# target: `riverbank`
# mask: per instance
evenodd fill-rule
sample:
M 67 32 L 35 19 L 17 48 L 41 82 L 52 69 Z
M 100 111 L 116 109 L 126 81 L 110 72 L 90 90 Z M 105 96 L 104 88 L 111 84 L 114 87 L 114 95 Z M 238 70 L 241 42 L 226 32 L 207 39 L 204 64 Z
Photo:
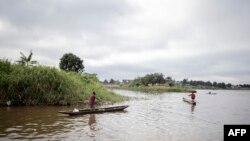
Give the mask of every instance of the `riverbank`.
M 120 89 L 131 90 L 135 91 L 150 92 L 158 93 L 169 92 L 188 92 L 193 91 L 193 89 L 185 88 L 186 87 L 181 87 L 173 86 L 175 87 L 165 86 L 145 86 L 133 87 L 126 85 L 104 85 L 108 88 L 115 89 Z
M 67 72 L 59 70 L 58 69 L 44 66 L 27 67 L 19 65 L 13 64 L 7 61 L 0 60 L 0 101 L 5 107 L 7 101 L 11 101 L 11 105 L 23 106 L 24 105 L 72 105 L 81 102 L 85 104 L 88 98 L 94 90 L 96 92 L 96 96 L 99 104 L 112 103 L 127 100 L 127 97 L 121 96 L 107 90 L 107 88 L 102 85 L 94 74 L 82 73 Z

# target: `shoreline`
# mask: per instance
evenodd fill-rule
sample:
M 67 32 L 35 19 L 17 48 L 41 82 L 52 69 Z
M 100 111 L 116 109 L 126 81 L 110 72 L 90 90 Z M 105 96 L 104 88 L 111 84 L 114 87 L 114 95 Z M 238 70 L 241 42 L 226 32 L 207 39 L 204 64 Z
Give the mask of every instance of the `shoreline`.
M 194 89 L 187 88 L 183 87 L 176 87 L 160 86 L 147 86 L 131 87 L 127 86 L 113 85 L 103 85 L 106 87 L 112 89 L 118 89 L 131 90 L 135 91 L 150 92 L 164 93 L 165 92 L 187 92 L 187 93 L 194 90 Z

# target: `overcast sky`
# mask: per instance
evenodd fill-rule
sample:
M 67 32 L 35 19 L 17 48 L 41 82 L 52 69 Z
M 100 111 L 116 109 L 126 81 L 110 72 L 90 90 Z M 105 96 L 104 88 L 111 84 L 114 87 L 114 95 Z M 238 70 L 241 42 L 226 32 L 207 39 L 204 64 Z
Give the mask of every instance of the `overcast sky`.
M 176 80 L 182 80 L 187 77 L 190 80 L 214 81 L 236 84 L 250 83 L 250 0 L 244 0 L 144 0 L 0 0 L 0 59 L 6 58 L 13 61 L 18 60 L 21 52 L 28 55 L 31 49 L 34 54 L 33 59 L 38 61 L 42 65 L 57 67 L 59 66 L 59 59 L 66 53 L 71 52 L 84 60 L 85 71 L 89 73 L 96 73 L 100 80 L 108 79 L 112 78 L 116 80 L 131 79 L 150 73 L 158 72 L 171 77 Z

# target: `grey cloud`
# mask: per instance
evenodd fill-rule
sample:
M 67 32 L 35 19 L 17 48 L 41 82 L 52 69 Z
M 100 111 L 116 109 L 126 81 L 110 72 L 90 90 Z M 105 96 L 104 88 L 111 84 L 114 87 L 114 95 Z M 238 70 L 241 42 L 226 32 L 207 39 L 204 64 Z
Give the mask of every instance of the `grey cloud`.
M 10 0 L 6 1 L 1 1 L 0 7 L 1 11 L 1 16 L 6 18 L 11 21 L 11 22 L 20 26 L 29 28 L 35 26 L 48 28 L 49 27 L 55 28 L 62 27 L 67 29 L 67 27 L 71 29 L 72 28 L 76 29 L 80 27 L 91 28 L 91 30 L 98 27 L 102 25 L 106 22 L 111 22 L 113 17 L 118 16 L 125 14 L 128 5 L 123 1 L 118 2 L 113 0 L 102 1 L 102 0 L 95 1 L 81 0 L 83 1 L 78 0 L 68 1 L 63 0 L 55 1 L 43 0 L 45 1 L 27 1 Z
M 127 1 L 105 0 L 87 1 L 89 0 L 53 0 L 33 1 L 25 0 L 21 1 L 17 0 L 10 0 L 6 1 L 0 1 L 0 43 L 1 57 L 7 57 L 13 59 L 17 59 L 20 51 L 28 53 L 31 48 L 34 53 L 34 57 L 42 64 L 47 65 L 58 66 L 59 60 L 62 55 L 67 52 L 71 52 L 77 55 L 84 60 L 86 72 L 97 73 L 101 79 L 110 78 L 119 79 L 132 78 L 150 73 L 159 72 L 177 79 L 190 78 L 201 79 L 205 81 L 217 79 L 221 81 L 232 80 L 233 83 L 247 82 L 250 83 L 249 73 L 250 51 L 249 45 L 250 31 L 249 22 L 250 16 L 249 12 L 250 2 L 247 0 L 236 1 L 232 0 L 212 0 L 200 1 L 192 0 L 188 3 L 192 6 L 187 8 L 188 11 L 182 11 L 188 14 L 176 24 L 171 23 L 169 16 L 173 16 L 165 11 L 153 12 L 159 8 L 151 8 L 147 1 L 143 2 L 143 7 L 140 2 Z M 125 59 L 131 59 L 131 58 L 125 58 L 124 54 L 132 54 L 133 57 L 137 55 L 142 58 L 141 53 L 145 51 L 153 53 L 144 58 L 150 57 L 154 59 L 150 60 L 144 59 L 130 63 L 120 59 L 121 55 Z M 191 56 L 185 56 L 174 57 L 170 59 L 163 55 L 159 57 L 154 54 L 155 50 L 171 55 L 168 51 L 175 50 L 171 53 L 185 52 Z M 106 59 L 111 64 L 97 67 L 90 63 L 91 61 L 100 62 Z M 161 14 L 148 16 L 145 12 Z M 122 60 L 115 65 L 116 59 L 115 58 Z M 148 8 L 153 11 L 144 11 L 144 10 Z M 159 16 L 158 20 L 153 18 Z M 179 18 L 177 15 L 174 20 Z

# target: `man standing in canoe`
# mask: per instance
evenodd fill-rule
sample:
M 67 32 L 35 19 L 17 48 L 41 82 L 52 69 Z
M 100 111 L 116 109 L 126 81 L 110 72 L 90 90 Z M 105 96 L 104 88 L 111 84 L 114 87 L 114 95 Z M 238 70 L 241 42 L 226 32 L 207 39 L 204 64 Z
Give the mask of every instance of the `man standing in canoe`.
M 91 110 L 94 110 L 95 108 L 95 102 L 96 96 L 95 98 L 96 93 L 94 91 L 91 96 L 89 98 L 89 105 Z
M 191 91 L 193 92 L 188 96 L 191 96 L 192 101 L 194 101 L 196 96 L 195 95 L 195 91 Z

